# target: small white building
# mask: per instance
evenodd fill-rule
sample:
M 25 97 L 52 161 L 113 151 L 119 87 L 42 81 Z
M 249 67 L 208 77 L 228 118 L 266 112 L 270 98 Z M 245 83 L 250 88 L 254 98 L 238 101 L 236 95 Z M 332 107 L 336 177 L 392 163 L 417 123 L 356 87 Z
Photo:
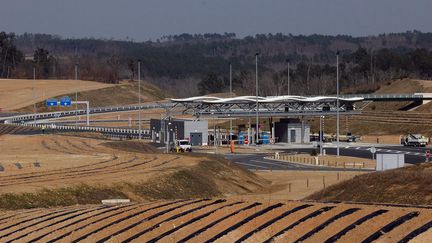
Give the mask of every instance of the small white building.
M 150 128 L 152 136 L 152 141 L 159 143 L 165 143 L 168 137 L 171 142 L 176 139 L 186 139 L 190 141 L 193 146 L 203 146 L 208 145 L 208 120 L 182 120 L 176 119 L 170 120 L 166 120 L 150 119 Z
M 310 143 L 310 126 L 304 122 L 303 122 L 298 119 L 281 119 L 280 122 L 275 122 L 275 136 L 278 142 L 293 143 Z

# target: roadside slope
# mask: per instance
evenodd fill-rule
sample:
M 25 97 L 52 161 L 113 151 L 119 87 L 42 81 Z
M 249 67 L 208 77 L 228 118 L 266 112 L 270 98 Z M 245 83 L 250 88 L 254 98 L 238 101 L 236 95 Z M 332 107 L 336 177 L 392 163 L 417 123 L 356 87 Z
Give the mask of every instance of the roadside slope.
M 329 187 L 310 196 L 306 199 L 322 201 L 338 201 L 361 202 L 386 203 L 406 204 L 417 205 L 432 205 L 432 189 L 430 186 L 432 183 L 432 163 L 423 163 L 425 164 L 416 165 L 382 172 L 378 172 L 355 176 L 354 178 Z
M 113 85 L 92 81 L 72 80 L 35 80 L 13 79 L 0 79 L 0 108 L 3 110 L 16 110 L 34 104 L 34 101 L 40 102 L 52 97 L 71 93 L 77 91 L 81 92 L 90 90 L 94 90 L 115 86 Z

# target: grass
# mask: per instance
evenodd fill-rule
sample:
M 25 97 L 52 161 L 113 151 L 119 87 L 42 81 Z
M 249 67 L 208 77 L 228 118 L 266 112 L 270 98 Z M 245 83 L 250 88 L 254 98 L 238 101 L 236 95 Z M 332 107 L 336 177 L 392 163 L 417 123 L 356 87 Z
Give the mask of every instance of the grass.
M 338 201 L 361 202 L 386 203 L 421 205 L 432 205 L 432 189 L 430 186 L 432 183 L 432 163 L 424 163 L 424 164 L 386 171 L 382 172 L 378 172 L 355 176 L 354 178 L 329 187 L 308 197 L 307 199 L 323 201 Z

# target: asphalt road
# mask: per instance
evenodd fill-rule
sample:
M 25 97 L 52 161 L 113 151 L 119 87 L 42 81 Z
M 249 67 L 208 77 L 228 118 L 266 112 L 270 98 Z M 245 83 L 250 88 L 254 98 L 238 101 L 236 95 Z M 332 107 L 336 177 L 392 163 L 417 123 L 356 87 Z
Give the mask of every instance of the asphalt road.
M 325 167 L 305 165 L 295 163 L 275 161 L 276 160 L 265 159 L 266 154 L 236 154 L 232 156 L 232 161 L 238 165 L 242 166 L 250 170 L 285 170 L 318 171 L 366 171 L 368 170 L 356 169 L 350 169 Z M 231 159 L 231 155 L 227 154 L 224 156 L 228 159 Z
M 424 162 L 426 161 L 425 152 L 430 148 L 420 147 L 415 147 L 393 146 L 388 147 L 384 146 L 376 146 L 377 154 L 387 154 L 392 153 L 401 154 L 405 154 L 405 163 L 416 164 Z M 352 146 L 340 147 L 340 155 L 345 156 L 364 158 L 372 159 L 372 155 L 368 147 Z M 284 151 L 291 152 L 295 151 L 300 152 L 310 153 L 312 150 L 312 148 L 297 148 L 295 149 L 284 149 Z M 336 148 L 334 147 L 328 148 L 324 147 L 327 154 L 336 155 Z
M 332 168 L 315 166 L 305 165 L 294 163 L 276 161 L 264 158 L 266 154 L 236 154 L 232 156 L 226 153 L 225 157 L 232 160 L 233 162 L 250 170 L 298 170 L 321 171 L 364 171 L 366 170 L 356 169 Z M 425 162 L 425 153 L 429 148 L 397 146 L 376 146 L 377 154 L 380 153 L 389 154 L 387 153 L 405 154 L 405 163 L 416 164 Z M 340 148 L 340 155 L 347 156 L 371 159 L 372 155 L 369 147 L 361 146 L 344 146 Z M 283 149 L 283 151 L 290 152 L 297 152 L 310 153 L 313 148 L 293 148 L 291 149 Z M 334 146 L 325 148 L 327 154 L 336 155 L 336 149 Z

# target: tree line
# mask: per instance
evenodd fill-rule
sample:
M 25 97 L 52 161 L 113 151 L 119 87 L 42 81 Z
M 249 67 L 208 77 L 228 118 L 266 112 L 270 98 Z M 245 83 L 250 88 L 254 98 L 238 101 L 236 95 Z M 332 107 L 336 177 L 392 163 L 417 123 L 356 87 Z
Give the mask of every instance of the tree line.
M 37 78 L 74 79 L 76 66 L 79 70 L 78 75 L 80 79 L 93 80 L 110 83 L 117 83 L 123 79 L 136 79 L 137 61 L 141 62 L 141 72 L 143 77 L 165 89 L 172 91 L 181 96 L 227 91 L 229 82 L 229 62 L 233 68 L 233 87 L 237 94 L 251 95 L 255 93 L 255 53 L 259 52 L 259 78 L 261 95 L 272 95 L 285 94 L 287 90 L 287 63 L 290 63 L 291 94 L 333 94 L 335 89 L 336 65 L 336 52 L 340 52 L 340 62 L 339 66 L 342 88 L 354 92 L 367 92 L 372 91 L 385 81 L 404 78 L 432 79 L 432 33 L 424 33 L 417 31 L 365 37 L 310 35 L 261 34 L 239 38 L 233 33 L 215 34 L 186 34 L 167 36 L 155 41 L 137 42 L 129 40 L 101 39 L 64 39 L 58 36 L 42 34 L 21 34 L 0 32 L 0 78 L 33 78 L 33 69 Z

